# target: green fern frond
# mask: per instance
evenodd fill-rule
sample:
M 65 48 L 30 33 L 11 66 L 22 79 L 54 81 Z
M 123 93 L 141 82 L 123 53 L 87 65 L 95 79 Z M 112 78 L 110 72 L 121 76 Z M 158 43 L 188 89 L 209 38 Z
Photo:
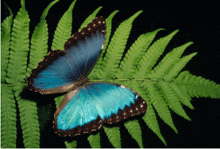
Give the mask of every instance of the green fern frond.
M 74 6 L 76 2 L 76 0 L 74 0 L 67 11 L 64 14 L 61 18 L 57 26 L 56 31 L 55 31 L 53 40 L 51 48 L 53 50 L 55 49 L 64 50 L 64 44 L 68 38 L 72 35 L 72 11 Z
M 180 58 L 183 53 L 187 47 L 191 45 L 194 42 L 189 42 L 179 47 L 175 48 L 164 57 L 160 62 L 151 72 L 148 76 L 147 78 L 150 78 L 155 80 L 159 80 L 163 78 L 163 77 L 169 70 Z
M 147 49 L 151 43 L 154 39 L 159 30 L 165 30 L 161 28 L 156 30 L 155 31 L 140 35 L 138 38 L 132 45 L 126 54 L 120 65 L 119 69 L 117 71 L 116 76 L 117 78 L 132 79 L 134 74 L 136 70 L 136 68 L 138 64 L 142 58 Z
M 96 17 L 97 13 L 101 10 L 102 6 L 99 7 L 90 15 L 86 18 L 80 27 L 78 31 L 82 30 L 83 28 L 87 26 L 87 24 L 88 24 Z
M 170 85 L 170 83 L 165 82 L 161 81 L 157 83 L 158 88 L 159 86 L 160 91 L 165 99 L 165 100 L 167 104 L 170 108 L 171 109 L 176 113 L 188 120 L 190 120 L 190 119 L 185 112 L 181 104 L 180 103 L 178 96 L 172 89 Z
M 118 67 L 123 53 L 126 45 L 127 40 L 129 36 L 130 31 L 132 27 L 132 23 L 134 20 L 142 11 L 138 11 L 138 12 L 133 15 L 133 16 L 121 23 L 117 29 L 116 30 L 114 34 L 108 47 L 107 53 L 103 60 L 102 67 L 101 65 L 101 70 L 98 77 L 101 79 L 102 78 L 108 79 L 109 78 L 114 78 L 116 72 Z M 106 69 L 107 68 L 109 69 Z
M 101 148 L 100 139 L 100 132 L 95 133 L 97 134 L 92 134 L 87 137 L 89 138 L 87 138 L 89 142 L 91 147 L 94 148 Z
M 220 98 L 220 85 L 213 82 L 208 79 L 203 78 L 199 76 L 198 77 L 187 72 L 185 72 L 184 75 L 179 74 L 181 75 L 181 79 L 179 76 L 175 81 L 175 83 L 179 84 L 182 88 L 186 87 L 185 88 L 191 97 L 207 97 L 216 98 Z
M 164 100 L 164 99 L 161 93 L 156 86 L 156 83 L 155 83 L 151 81 L 147 81 L 143 82 L 143 86 L 146 90 L 149 95 L 149 99 L 150 101 L 153 105 L 155 109 L 158 113 L 158 114 L 163 121 L 168 125 L 177 133 L 177 131 L 176 127 L 175 127 L 169 110 L 168 106 Z
M 143 148 L 142 135 L 141 128 L 139 123 L 138 120 L 131 120 L 124 123 L 125 128 L 128 130 L 128 131 L 134 140 L 136 140 L 140 148 Z
M 146 98 L 146 95 L 142 95 L 143 98 L 144 96 L 144 98 L 148 100 L 144 100 L 147 102 L 147 110 L 143 117 L 142 118 L 150 129 L 154 132 L 165 145 L 167 145 L 165 140 L 160 131 L 160 130 L 157 119 L 155 112 L 152 106 L 150 100 L 149 102 L 148 98 Z
M 23 87 L 16 87 L 16 89 L 15 96 L 18 103 L 18 109 L 19 107 L 21 125 L 23 137 L 23 140 L 25 148 L 39 148 L 40 146 L 40 134 L 39 123 L 37 113 L 37 109 L 36 102 L 29 100 L 23 99 L 20 95 L 24 88 Z M 18 89 L 20 88 L 20 90 Z
M 145 54 L 137 67 L 137 70 L 135 74 L 134 73 L 134 78 L 146 78 L 146 77 L 150 72 L 152 68 L 156 63 L 157 61 L 164 51 L 169 42 L 172 38 L 178 31 L 177 29 L 176 31 L 172 32 L 172 33 L 165 37 L 161 38 L 155 42 L 150 46 L 148 50 Z
M 121 129 L 117 126 L 111 127 L 107 127 L 103 126 L 105 132 L 108 137 L 108 138 L 112 145 L 116 148 L 121 148 L 121 143 L 120 130 L 118 129 Z
M 8 87 L 5 85 L 1 84 L 1 147 L 4 148 L 16 148 L 16 141 L 17 135 L 16 120 L 17 122 L 16 115 L 17 117 L 16 110 L 16 105 L 13 94 L 12 87 Z
M 49 10 L 58 0 L 54 0 L 56 1 L 51 2 L 44 11 L 41 17 L 41 19 L 37 26 L 36 26 L 31 39 L 31 45 L 29 57 L 29 64 L 27 70 L 27 75 L 25 76 L 29 76 L 31 72 L 43 58 L 47 53 L 48 45 L 48 29 L 47 24 L 45 19 Z
M 175 65 L 169 69 L 169 72 L 165 75 L 164 75 L 163 79 L 169 82 L 174 80 L 174 79 L 179 73 L 188 62 L 198 53 L 196 52 L 193 53 L 188 55 L 183 57 L 184 58 L 179 59 Z
M 4 83 L 5 83 L 6 74 L 8 66 L 9 54 L 10 41 L 11 35 L 10 37 L 11 33 L 11 28 L 13 20 L 13 14 L 9 7 L 8 8 L 10 11 L 10 16 L 7 17 L 1 24 L 1 82 Z
M 172 82 L 171 84 L 170 82 L 170 86 L 174 92 L 175 92 L 178 97 L 178 98 L 182 104 L 186 106 L 191 109 L 194 109 L 193 105 L 190 103 L 191 99 L 191 98 L 188 93 L 181 88 L 182 87 L 177 84 Z
M 25 9 L 25 4 L 24 0 L 21 0 L 21 6 L 22 6 L 19 11 L 14 20 L 11 36 L 10 55 L 9 65 L 8 65 L 6 82 L 9 83 L 13 83 L 24 82 L 24 80 L 26 77 L 27 56 L 28 55 L 29 47 L 29 24 L 30 20 L 27 12 Z
M 103 56 L 106 51 L 110 38 L 111 33 L 112 21 L 113 17 L 117 14 L 116 13 L 120 12 L 117 10 L 113 12 L 106 18 L 107 33 L 106 36 L 105 44 L 103 49 L 94 67 L 91 71 L 89 75 L 88 74 L 88 78 L 93 79 L 97 79 L 98 77 L 97 78 L 97 73 L 99 73 L 99 70 L 102 64 Z
M 108 46 L 108 44 L 109 42 L 112 29 L 112 20 L 115 15 L 120 11 L 116 10 L 110 14 L 106 19 L 107 32 L 106 37 L 105 44 L 103 49 L 99 57 L 100 57 L 96 64 L 96 66 L 98 62 L 100 62 L 100 64 L 103 59 L 103 54 L 105 53 Z
M 66 141 L 64 142 L 66 146 L 66 148 L 76 148 L 77 146 L 77 141 L 75 140 L 71 141 L 73 142 Z

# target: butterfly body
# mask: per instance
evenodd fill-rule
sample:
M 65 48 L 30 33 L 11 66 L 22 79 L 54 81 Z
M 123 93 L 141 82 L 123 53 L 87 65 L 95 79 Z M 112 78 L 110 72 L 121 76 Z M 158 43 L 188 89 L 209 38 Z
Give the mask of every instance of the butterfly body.
M 92 132 L 100 129 L 104 122 L 111 124 L 131 116 L 137 115 L 145 112 L 147 107 L 145 100 L 132 90 L 122 85 L 103 82 L 91 82 L 86 77 L 93 67 L 98 58 L 101 51 L 104 46 L 106 31 L 105 21 L 102 17 L 98 17 L 79 32 L 75 33 L 65 44 L 65 51 L 55 50 L 50 51 L 43 61 L 38 64 L 37 68 L 33 70 L 28 80 L 28 88 L 34 91 L 44 94 L 62 93 L 67 92 L 63 100 L 54 115 L 54 121 L 53 123 L 54 131 L 61 136 L 74 136 Z

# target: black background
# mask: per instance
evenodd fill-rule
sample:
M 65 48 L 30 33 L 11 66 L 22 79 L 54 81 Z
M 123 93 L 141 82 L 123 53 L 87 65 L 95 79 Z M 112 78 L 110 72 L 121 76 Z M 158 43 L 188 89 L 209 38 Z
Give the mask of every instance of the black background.
M 155 30 L 159 28 L 165 28 L 165 31 L 160 31 L 156 37 L 157 39 L 166 35 L 177 29 L 181 30 L 174 37 L 169 44 L 166 50 L 166 53 L 178 46 L 190 41 L 195 42 L 186 51 L 184 55 L 194 52 L 199 52 L 186 66 L 183 70 L 189 70 L 192 74 L 212 80 L 219 84 L 220 68 L 220 26 L 219 21 L 220 19 L 218 9 L 220 8 L 220 4 L 216 1 L 177 1 L 165 0 L 161 1 L 157 0 L 151 1 L 143 1 L 137 0 L 133 1 L 111 0 L 78 0 L 73 10 L 73 33 L 77 31 L 84 19 L 96 9 L 100 6 L 104 6 L 98 14 L 107 18 L 110 13 L 116 10 L 120 10 L 113 19 L 113 32 L 120 23 L 138 11 L 143 9 L 143 12 L 135 19 L 131 33 L 128 41 L 127 50 L 130 46 L 137 38 L 141 34 Z M 167 142 L 168 147 L 220 147 L 220 103 L 219 99 L 203 98 L 193 98 L 192 103 L 195 109 L 191 110 L 184 106 L 185 111 L 192 120 L 193 121 L 188 121 L 172 112 L 173 119 L 174 123 L 178 130 L 178 134 L 175 134 L 174 131 L 161 120 L 158 120 L 162 134 Z M 61 0 L 50 9 L 47 19 L 50 37 L 49 42 L 51 44 L 54 31 L 59 20 L 70 5 L 73 0 Z M 26 10 L 27 10 L 31 20 L 30 25 L 31 35 L 33 32 L 34 28 L 37 24 L 43 11 L 52 0 L 26 0 Z M 144 122 L 140 120 L 142 128 L 144 147 L 164 147 L 163 143 L 156 136 L 148 127 L 144 126 Z M 65 147 L 62 141 L 64 139 L 54 135 L 51 129 L 51 124 L 48 124 L 48 133 L 44 132 L 41 139 L 42 147 Z M 131 139 L 129 135 L 123 127 L 122 130 L 122 147 L 138 147 L 137 143 Z M 20 0 L 3 0 L 12 10 L 16 15 L 20 7 Z M 89 147 L 85 136 L 77 139 L 84 143 L 79 143 L 79 147 Z M 2 5 L 2 19 L 9 15 L 6 7 Z M 107 139 L 103 136 L 102 143 L 103 147 L 111 147 Z M 22 142 L 19 146 L 17 147 L 22 147 Z

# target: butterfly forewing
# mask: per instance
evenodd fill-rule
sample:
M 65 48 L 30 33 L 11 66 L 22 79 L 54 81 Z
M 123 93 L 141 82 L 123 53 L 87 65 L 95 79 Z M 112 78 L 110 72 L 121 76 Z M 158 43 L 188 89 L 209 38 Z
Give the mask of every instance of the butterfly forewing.
M 64 92 L 68 91 L 76 87 L 77 81 L 86 76 L 91 70 L 98 58 L 103 46 L 105 40 L 106 32 L 106 27 L 105 20 L 101 17 L 97 17 L 93 21 L 80 31 L 72 35 L 70 39 L 68 39 L 64 45 L 65 51 L 57 50 L 51 50 L 48 54 L 43 60 L 43 61 L 38 64 L 37 68 L 33 69 L 31 75 L 27 78 L 28 84 L 28 88 L 34 91 L 39 92 L 43 94 L 50 94 Z

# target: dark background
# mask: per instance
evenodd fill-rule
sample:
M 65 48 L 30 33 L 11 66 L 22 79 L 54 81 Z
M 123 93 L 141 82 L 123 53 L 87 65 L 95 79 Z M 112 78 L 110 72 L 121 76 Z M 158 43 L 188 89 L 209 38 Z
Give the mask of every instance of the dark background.
M 180 30 L 178 34 L 174 36 L 167 48 L 166 53 L 178 46 L 190 41 L 195 42 L 186 51 L 184 55 L 194 52 L 198 52 L 198 54 L 186 65 L 185 70 L 189 70 L 192 74 L 212 80 L 219 84 L 220 68 L 220 35 L 219 12 L 220 4 L 216 1 L 176 1 L 166 0 L 143 1 L 137 0 L 133 1 L 111 0 L 78 0 L 73 10 L 73 33 L 77 31 L 84 19 L 96 9 L 100 6 L 104 6 L 98 14 L 107 18 L 109 14 L 115 10 L 120 10 L 113 19 L 113 32 L 120 23 L 138 11 L 143 9 L 143 12 L 135 19 L 131 33 L 128 41 L 127 50 L 130 46 L 137 38 L 141 34 L 155 30 L 159 28 L 165 28 L 165 31 L 160 31 L 156 37 L 157 39 L 166 35 L 177 29 Z M 192 120 L 193 121 L 188 121 L 172 112 L 173 121 L 178 130 L 178 134 L 175 134 L 174 131 L 161 120 L 158 120 L 161 132 L 167 142 L 168 147 L 220 147 L 220 103 L 219 99 L 203 98 L 193 98 L 192 104 L 196 110 L 191 110 L 184 106 L 185 111 Z M 70 5 L 73 0 L 61 0 L 50 9 L 47 19 L 50 37 L 49 44 L 51 44 L 54 31 L 59 20 Z M 31 35 L 33 32 L 34 28 L 37 24 L 43 11 L 52 0 L 26 0 L 26 10 L 27 10 L 31 20 L 30 25 Z M 46 125 L 47 130 L 44 130 L 41 139 L 42 143 L 42 147 L 65 147 L 62 141 L 64 139 L 54 135 L 51 129 L 51 122 Z M 144 126 L 144 122 L 140 119 L 140 121 L 142 128 L 144 147 L 165 147 L 159 139 L 147 126 Z M 122 147 L 138 147 L 137 143 L 131 139 L 129 135 L 122 126 Z M 16 15 L 20 7 L 20 0 L 3 0 L 12 10 Z M 83 143 L 79 143 L 79 147 L 89 147 L 85 135 L 78 139 Z M 111 147 L 110 143 L 103 134 L 102 143 L 103 147 Z M 9 15 L 6 7 L 2 3 L 2 19 Z M 22 147 L 22 143 L 18 143 L 18 147 Z M 20 137 L 19 141 L 21 141 L 21 133 L 19 130 Z M 48 100 L 49 102 L 53 102 L 53 100 Z

